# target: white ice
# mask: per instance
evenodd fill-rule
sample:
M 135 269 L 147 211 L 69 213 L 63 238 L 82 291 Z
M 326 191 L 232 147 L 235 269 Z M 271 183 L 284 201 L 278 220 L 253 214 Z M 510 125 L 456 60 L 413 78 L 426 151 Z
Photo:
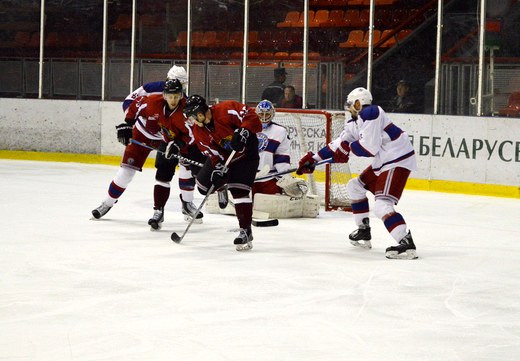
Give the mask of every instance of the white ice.
M 520 202 L 516 199 L 486 197 L 406 190 L 398 208 L 411 228 L 420 258 L 416 260 L 386 260 L 383 250 L 394 243 L 379 220 L 372 216 L 373 250 L 354 249 L 346 240 L 354 226 L 351 213 L 321 212 L 319 218 L 282 220 L 276 228 L 254 228 L 254 250 L 238 253 L 232 244 L 237 224 L 233 216 L 206 214 L 202 225 L 193 225 L 180 246 L 170 240 L 171 231 L 181 234 L 187 225 L 181 216 L 175 177 L 162 231 L 151 232 L 146 222 L 152 214 L 153 169 L 146 169 L 136 177 L 114 208 L 100 221 L 91 220 L 91 210 L 98 206 L 118 168 L 114 166 L 4 160 L 0 160 L 1 215 L 0 256 L 0 360 L 275 360 L 474 361 L 520 361 Z M 196 204 L 204 198 L 197 193 Z

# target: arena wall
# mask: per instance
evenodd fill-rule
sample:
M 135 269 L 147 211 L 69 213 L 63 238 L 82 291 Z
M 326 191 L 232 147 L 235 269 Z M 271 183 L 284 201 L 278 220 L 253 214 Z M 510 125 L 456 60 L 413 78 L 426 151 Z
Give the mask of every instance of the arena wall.
M 452 192 L 491 195 L 520 198 L 520 120 L 512 118 L 480 117 L 408 114 L 391 114 L 393 121 L 408 133 L 412 140 L 418 156 L 419 170 L 412 174 L 411 187 L 418 189 L 447 191 Z M 120 102 L 24 99 L 0 98 L 0 157 L 8 158 L 11 151 L 56 153 L 93 156 L 121 156 L 122 149 L 115 136 L 115 126 L 124 120 Z M 353 173 L 357 173 L 370 163 L 369 159 L 352 157 L 350 164 Z

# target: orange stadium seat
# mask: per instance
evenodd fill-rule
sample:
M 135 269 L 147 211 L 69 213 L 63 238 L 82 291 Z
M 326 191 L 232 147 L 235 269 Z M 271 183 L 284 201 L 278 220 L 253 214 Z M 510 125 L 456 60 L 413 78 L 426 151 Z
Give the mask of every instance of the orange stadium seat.
M 215 31 L 208 31 L 203 33 L 203 39 L 202 37 L 201 47 L 214 47 L 216 46 L 217 38 L 217 32 Z
M 359 10 L 355 9 L 349 9 L 345 11 L 344 16 L 343 22 L 346 27 L 351 27 L 355 26 L 352 24 L 356 24 L 357 20 L 359 17 Z
M 196 32 L 192 32 L 191 39 L 191 43 L 192 47 L 201 47 L 203 46 L 204 32 L 200 31 L 194 31 Z
M 218 31 L 216 34 L 215 48 L 216 47 L 227 47 L 227 46 L 229 39 L 229 32 L 227 31 Z
M 346 48 L 361 47 L 363 46 L 364 32 L 363 30 L 354 30 L 350 32 L 346 41 L 339 44 L 340 49 L 341 48 Z
M 292 26 L 295 27 L 303 27 L 304 25 L 304 12 L 301 12 L 298 22 L 294 25 Z M 308 15 L 308 20 L 309 24 L 311 24 L 314 18 L 315 14 L 316 13 L 312 10 L 309 10 Z
M 227 43 L 227 47 L 234 48 L 238 48 L 243 46 L 243 41 L 244 35 L 243 31 L 234 31 L 229 34 L 229 39 Z
M 379 46 L 383 48 L 388 48 L 394 46 L 396 42 L 395 34 L 394 34 L 383 43 Z M 389 35 L 392 31 L 391 29 L 386 29 L 388 30 L 384 30 L 381 35 L 381 39 L 382 39 Z
M 328 22 L 329 14 L 329 10 L 322 10 L 324 9 L 316 11 L 314 18 L 310 21 L 309 22 L 309 27 L 320 27 Z
M 378 42 L 380 40 L 381 36 L 381 31 L 376 29 L 374 30 L 373 31 L 373 35 L 372 44 L 374 44 Z M 363 38 L 362 47 L 368 47 L 369 45 L 369 31 L 366 31 Z
M 341 27 L 346 26 L 346 24 L 344 20 L 344 11 L 342 10 L 334 10 L 330 11 L 329 16 L 327 23 L 320 25 L 323 27 L 327 26 L 330 27 Z
M 299 11 L 291 11 L 286 14 L 286 19 L 282 22 L 277 23 L 277 27 L 281 28 L 282 27 L 293 27 L 299 21 L 300 15 Z

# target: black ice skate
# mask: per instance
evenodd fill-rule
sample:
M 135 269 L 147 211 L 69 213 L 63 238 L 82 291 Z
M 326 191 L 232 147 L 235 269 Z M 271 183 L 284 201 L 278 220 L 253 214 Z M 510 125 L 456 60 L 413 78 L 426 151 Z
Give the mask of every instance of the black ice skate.
M 385 254 L 386 258 L 393 259 L 417 259 L 418 257 L 416 253 L 416 247 L 413 241 L 410 230 L 408 234 L 399 241 L 399 245 L 395 246 L 388 247 Z
M 182 213 L 184 216 L 185 221 L 186 221 L 190 222 L 195 214 L 197 210 L 197 208 L 193 202 L 187 202 L 183 200 L 182 195 L 179 195 L 182 203 Z M 199 212 L 196 217 L 196 219 L 192 222 L 198 224 L 202 223 L 203 213 Z
M 162 226 L 162 224 L 164 220 L 164 208 L 160 208 L 158 209 L 154 209 L 154 213 L 152 217 L 148 220 L 148 224 L 151 226 L 151 230 L 160 230 Z
M 95 219 L 99 219 L 105 215 L 112 207 L 113 206 L 108 206 L 105 202 L 101 202 L 103 203 L 98 207 L 96 209 L 92 210 L 92 214 Z
M 372 247 L 370 240 L 371 240 L 371 229 L 369 225 L 369 218 L 363 218 L 362 223 L 357 230 L 354 231 L 349 235 L 350 243 L 355 246 L 368 249 L 371 249 Z
M 227 207 L 229 200 L 227 191 L 227 187 L 224 187 L 224 188 L 217 191 L 218 200 L 218 204 L 220 209 L 224 209 Z
M 252 243 L 253 239 L 251 228 L 240 228 L 240 232 L 238 236 L 235 238 L 234 243 L 236 246 L 236 250 L 239 251 L 244 251 L 252 249 L 253 247 Z

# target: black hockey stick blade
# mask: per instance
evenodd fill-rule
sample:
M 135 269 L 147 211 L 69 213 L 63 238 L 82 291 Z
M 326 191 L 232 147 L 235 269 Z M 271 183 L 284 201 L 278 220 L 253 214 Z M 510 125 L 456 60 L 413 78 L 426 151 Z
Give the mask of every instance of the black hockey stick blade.
M 254 220 L 252 221 L 252 225 L 258 227 L 268 227 L 277 226 L 279 223 L 278 219 L 269 219 L 267 220 Z
M 171 240 L 174 242 L 178 244 L 182 241 L 182 237 L 181 237 L 175 232 L 174 231 L 171 235 Z

